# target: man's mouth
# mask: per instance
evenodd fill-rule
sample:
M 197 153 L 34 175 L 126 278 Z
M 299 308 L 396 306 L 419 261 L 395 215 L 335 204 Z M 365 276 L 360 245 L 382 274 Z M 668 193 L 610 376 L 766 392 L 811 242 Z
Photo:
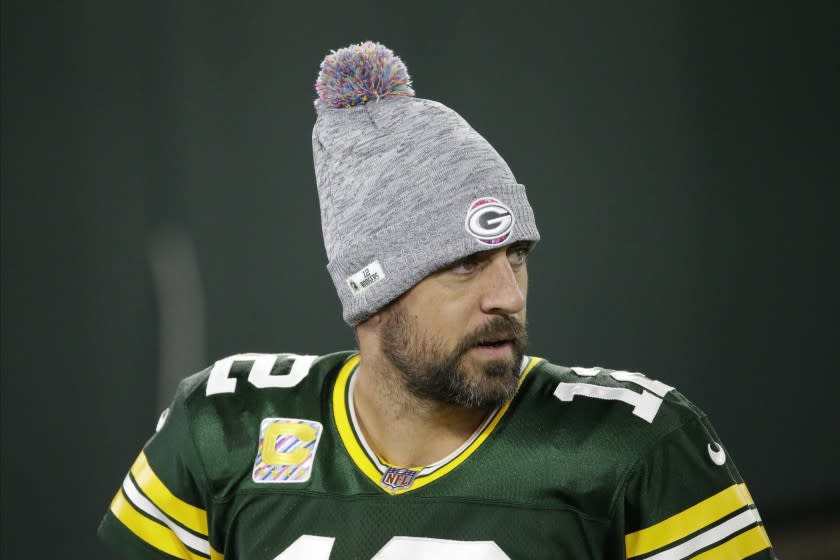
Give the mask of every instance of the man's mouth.
M 485 358 L 492 359 L 509 359 L 512 354 L 520 353 L 526 344 L 527 336 L 525 327 L 512 317 L 500 316 L 495 318 L 481 328 L 473 332 L 471 336 L 463 341 L 461 348 L 463 352 L 472 351 Z
M 502 336 L 498 337 L 493 337 L 481 340 L 475 345 L 481 347 L 488 347 L 497 348 L 514 342 L 514 338 L 509 336 Z

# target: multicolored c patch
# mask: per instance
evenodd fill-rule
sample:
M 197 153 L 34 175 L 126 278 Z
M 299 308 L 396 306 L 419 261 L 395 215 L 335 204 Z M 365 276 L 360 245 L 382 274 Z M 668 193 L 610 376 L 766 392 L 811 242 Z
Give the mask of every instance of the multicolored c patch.
M 259 483 L 303 483 L 309 480 L 316 451 L 323 429 L 322 424 L 313 420 L 282 418 L 266 418 L 261 421 L 258 449 L 252 474 L 253 481 Z

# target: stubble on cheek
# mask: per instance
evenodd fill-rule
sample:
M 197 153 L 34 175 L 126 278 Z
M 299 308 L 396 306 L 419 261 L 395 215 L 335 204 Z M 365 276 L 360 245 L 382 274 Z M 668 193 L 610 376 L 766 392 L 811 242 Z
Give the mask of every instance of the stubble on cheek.
M 400 374 L 402 384 L 409 393 L 418 399 L 453 404 L 470 408 L 483 408 L 499 406 L 513 397 L 517 389 L 521 362 L 527 340 L 526 328 L 510 316 L 497 316 L 482 328 L 465 337 L 452 351 L 447 352 L 442 341 L 427 333 L 420 332 L 416 322 L 397 305 L 388 312 L 382 344 L 383 352 Z M 513 342 L 512 356 L 508 359 L 487 361 L 476 359 L 469 351 L 482 341 L 499 336 L 510 338 Z

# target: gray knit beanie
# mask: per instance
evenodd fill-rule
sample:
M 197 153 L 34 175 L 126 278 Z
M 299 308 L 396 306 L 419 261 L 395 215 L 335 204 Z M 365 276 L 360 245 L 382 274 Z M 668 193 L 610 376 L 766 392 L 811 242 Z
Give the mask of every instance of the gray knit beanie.
M 517 183 L 509 167 L 489 143 L 453 110 L 435 101 L 415 97 L 405 65 L 388 49 L 379 43 L 365 42 L 332 52 L 323 60 L 316 87 L 319 97 L 315 102 L 318 117 L 312 133 L 313 155 L 328 268 L 343 306 L 343 319 L 352 327 L 362 322 L 431 273 L 467 255 L 524 240 L 536 242 L 540 238 L 524 186 Z

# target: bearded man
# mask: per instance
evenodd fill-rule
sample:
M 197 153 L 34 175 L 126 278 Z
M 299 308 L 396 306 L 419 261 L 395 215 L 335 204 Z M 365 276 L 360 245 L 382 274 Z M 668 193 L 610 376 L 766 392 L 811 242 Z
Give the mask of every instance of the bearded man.
M 359 350 L 311 357 L 292 354 L 244 354 L 229 357 L 185 380 L 116 495 L 100 527 L 100 536 L 128 557 L 141 559 L 314 560 L 343 559 L 418 560 L 589 559 L 774 558 L 770 542 L 745 484 L 704 414 L 672 387 L 638 373 L 597 368 L 564 368 L 526 354 L 527 257 L 540 236 L 524 189 L 495 149 L 454 111 L 437 102 L 415 97 L 405 65 L 382 44 L 367 42 L 333 52 L 321 63 L 312 143 L 328 268 L 342 304 L 344 320 L 355 329 Z

